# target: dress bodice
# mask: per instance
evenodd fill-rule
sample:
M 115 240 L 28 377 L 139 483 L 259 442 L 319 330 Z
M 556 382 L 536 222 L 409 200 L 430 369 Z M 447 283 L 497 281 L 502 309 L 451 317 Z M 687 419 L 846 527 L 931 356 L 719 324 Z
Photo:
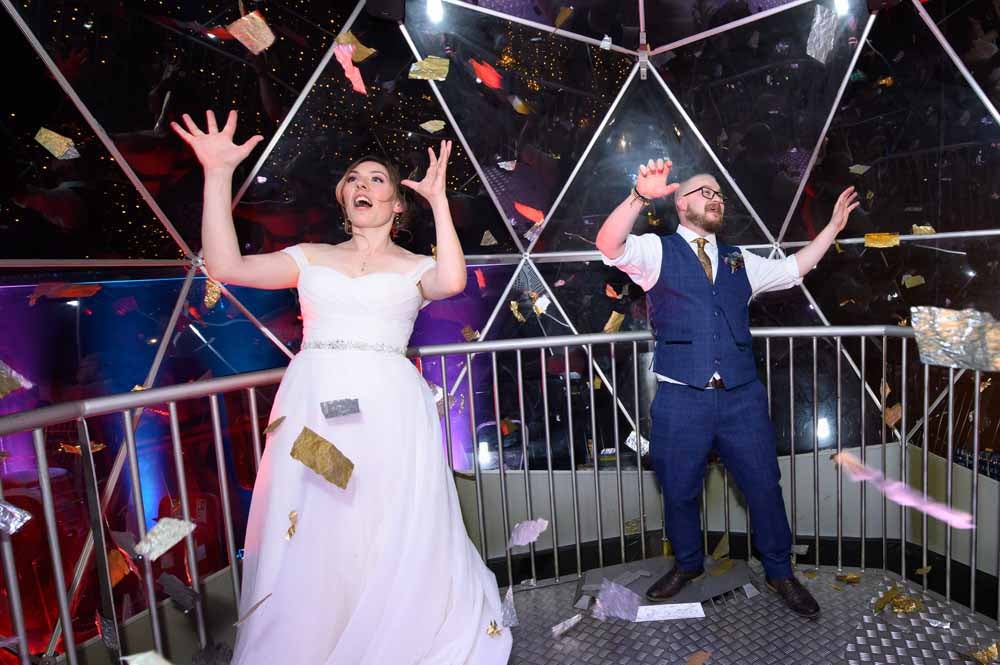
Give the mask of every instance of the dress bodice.
M 351 277 L 330 266 L 309 263 L 301 248 L 297 245 L 283 249 L 297 262 L 299 273 L 297 285 L 303 323 L 303 346 L 312 343 L 342 342 L 401 349 L 407 346 L 419 309 L 426 303 L 419 287 L 419 280 L 424 273 L 435 265 L 434 258 L 427 257 L 408 273 L 390 272 L 386 271 Z

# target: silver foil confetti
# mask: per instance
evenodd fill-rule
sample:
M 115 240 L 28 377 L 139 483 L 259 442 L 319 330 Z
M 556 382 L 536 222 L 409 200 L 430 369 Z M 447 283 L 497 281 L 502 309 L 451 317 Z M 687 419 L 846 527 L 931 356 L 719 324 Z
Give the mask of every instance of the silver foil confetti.
M 639 595 L 625 587 L 605 579 L 602 584 L 592 615 L 601 621 L 609 617 L 613 617 L 629 621 L 635 621 L 639 606 L 643 603 Z
M 822 5 L 816 5 L 816 10 L 807 42 L 807 55 L 825 65 L 830 53 L 834 50 L 838 33 L 838 18 L 835 12 Z
M 525 546 L 535 542 L 541 533 L 545 531 L 548 525 L 548 521 L 542 518 L 537 518 L 539 519 L 520 522 L 515 525 L 512 530 L 508 548 L 519 546 Z
M 195 524 L 173 518 L 165 517 L 159 519 L 157 523 L 135 547 L 134 551 L 140 556 L 154 561 L 182 540 L 195 529 Z
M 0 500 L 0 530 L 9 535 L 13 535 L 19 531 L 27 521 L 33 517 L 30 513 L 7 502 Z
M 955 310 L 924 306 L 911 308 L 911 319 L 922 363 L 926 364 L 991 372 L 1000 371 L 1000 324 L 988 313 L 971 309 Z
M 324 417 L 328 419 L 342 417 L 360 413 L 359 402 L 357 398 L 348 398 L 329 401 L 321 403 L 321 407 Z
M 579 623 L 583 618 L 582 614 L 578 613 L 572 617 L 552 627 L 551 630 L 552 635 L 555 639 L 559 637 Z
M 504 627 L 511 627 L 518 626 L 518 619 L 516 609 L 514 602 L 513 589 L 511 585 L 506 593 L 502 604 L 501 613 L 501 625 Z
M 589 609 L 590 605 L 593 600 L 592 596 L 587 594 L 583 594 L 575 604 L 573 608 L 585 611 Z
M 639 439 L 641 447 L 639 451 L 640 456 L 645 456 L 649 451 L 650 441 L 644 437 L 638 436 L 636 432 L 632 431 L 625 440 L 625 445 L 631 450 L 636 451 L 636 440 Z

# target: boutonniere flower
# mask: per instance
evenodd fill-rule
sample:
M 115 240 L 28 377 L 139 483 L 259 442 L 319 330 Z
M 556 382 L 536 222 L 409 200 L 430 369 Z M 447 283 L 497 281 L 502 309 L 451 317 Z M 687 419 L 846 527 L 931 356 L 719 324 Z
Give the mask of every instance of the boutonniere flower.
M 732 273 L 735 273 L 739 269 L 744 268 L 744 261 L 742 253 L 740 250 L 735 250 L 724 256 L 724 261 L 731 269 Z

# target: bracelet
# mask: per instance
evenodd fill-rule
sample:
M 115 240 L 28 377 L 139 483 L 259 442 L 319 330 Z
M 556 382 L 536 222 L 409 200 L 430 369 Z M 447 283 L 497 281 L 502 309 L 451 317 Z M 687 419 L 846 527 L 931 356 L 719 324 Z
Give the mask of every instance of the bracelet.
M 642 202 L 644 207 L 650 206 L 652 204 L 652 200 L 640 194 L 634 186 L 632 192 L 632 196 Z

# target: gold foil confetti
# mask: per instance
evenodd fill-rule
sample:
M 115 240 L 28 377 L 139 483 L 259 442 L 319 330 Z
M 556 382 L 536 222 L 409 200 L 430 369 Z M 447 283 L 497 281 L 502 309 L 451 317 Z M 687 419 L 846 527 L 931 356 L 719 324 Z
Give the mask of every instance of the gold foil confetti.
M 37 284 L 33 292 L 29 298 L 29 305 L 34 306 L 39 299 L 43 297 L 58 299 L 77 299 L 91 296 L 97 294 L 101 289 L 101 284 L 71 284 L 63 282 L 42 282 Z
M 861 575 L 857 573 L 844 573 L 842 574 L 838 574 L 835 579 L 839 582 L 842 582 L 848 584 L 856 584 L 860 583 L 861 579 Z
M 874 603 L 874 614 L 880 614 L 888 605 L 892 603 L 893 599 L 900 595 L 902 592 L 900 588 L 896 586 L 894 586 L 882 594 Z
M 152 529 L 148 531 L 146 535 L 134 548 L 136 554 L 149 560 L 154 561 L 182 540 L 194 530 L 196 525 L 186 521 L 168 517 L 164 517 L 159 519 Z
M 719 563 L 719 564 L 708 569 L 709 574 L 715 577 L 719 577 L 727 573 L 735 565 L 733 559 L 725 559 Z
M 554 24 L 556 28 L 561 28 L 564 23 L 573 15 L 574 7 L 570 6 L 561 6 L 558 11 Z
M 894 78 L 891 76 L 886 76 L 878 79 L 877 84 L 884 87 L 890 87 L 894 85 Z
M 721 560 L 728 556 L 730 552 L 729 534 L 726 531 L 712 552 L 711 557 L 716 561 Z
M 497 240 L 490 230 L 485 231 L 481 240 L 480 245 L 484 247 L 490 246 L 494 246 L 498 244 Z
M 689 656 L 686 662 L 686 665 L 703 665 L 708 662 L 711 657 L 711 652 L 704 650 L 699 650 Z
M 912 235 L 932 235 L 936 233 L 936 231 L 933 226 L 929 225 L 918 225 L 914 224 L 912 227 Z
M 929 565 L 917 569 L 913 572 L 917 575 L 926 575 L 930 573 L 933 567 Z
M 886 409 L 884 415 L 884 422 L 889 427 L 895 426 L 900 420 L 902 416 L 902 407 L 901 403 L 898 403 Z
M 82 454 L 82 450 L 81 445 L 72 444 L 64 442 L 59 444 L 59 451 L 65 453 L 80 455 Z M 106 444 L 98 442 L 91 442 L 91 452 L 99 452 L 107 448 Z
M 864 237 L 864 243 L 865 247 L 874 248 L 887 248 L 899 246 L 900 240 L 898 233 L 866 233 Z
M 511 300 L 509 304 L 510 309 L 516 320 L 520 323 L 526 323 L 526 317 L 520 313 L 518 303 L 516 300 Z
M 440 131 L 444 129 L 446 125 L 445 121 L 439 120 L 431 120 L 420 124 L 419 127 L 430 133 L 435 133 Z
M 523 100 L 523 99 L 516 95 L 511 95 L 509 98 L 511 105 L 518 114 L 525 115 L 530 115 L 533 111 L 532 107 Z
M 139 384 L 135 384 L 131 390 L 131 392 L 136 392 L 143 391 L 147 389 L 145 386 Z
M 274 432 L 285 420 L 287 416 L 281 416 L 269 424 L 263 431 L 263 433 L 265 436 Z
M 988 313 L 971 309 L 957 310 L 921 306 L 911 308 L 912 325 L 914 329 L 921 360 L 924 364 L 946 366 L 990 372 L 1000 371 L 1000 324 Z
M 596 390 L 600 390 L 603 384 L 602 379 L 599 377 L 595 377 L 593 383 L 594 389 Z
M 907 288 L 914 288 L 926 284 L 926 281 L 924 277 L 920 275 L 904 275 L 902 279 L 902 284 Z
M 982 665 L 989 665 L 999 658 L 1000 658 L 1000 640 L 982 649 L 969 653 L 968 655 Z
M 275 36 L 267 24 L 263 16 L 259 11 L 255 10 L 230 24 L 227 28 L 231 35 L 247 48 L 252 54 L 257 55 L 272 45 L 275 40 Z
M 802 575 L 809 579 L 813 579 L 813 580 L 817 578 L 818 574 L 816 570 L 805 570 L 807 571 L 802 571 Z
M 42 126 L 33 138 L 58 160 L 65 160 L 79 158 L 80 154 L 76 148 L 73 140 L 50 130 Z
M 603 333 L 615 333 L 619 331 L 625 318 L 624 314 L 617 312 L 612 312 L 609 318 L 603 328 Z
M 988 377 L 980 383 L 980 393 L 986 392 L 984 391 L 991 386 L 992 382 L 992 377 Z
M 834 241 L 834 247 L 837 253 L 841 255 L 845 251 L 840 244 L 839 241 Z
M 502 635 L 503 629 L 499 627 L 495 620 L 492 620 L 487 627 L 487 635 L 490 637 L 498 637 Z
M 219 284 L 212 280 L 206 280 L 205 285 L 205 291 L 203 299 L 204 306 L 208 309 L 213 309 L 217 304 L 221 295 L 221 288 Z
M 462 328 L 461 333 L 466 342 L 472 342 L 478 340 L 480 337 L 480 333 L 478 330 L 474 330 L 471 326 L 467 325 Z
M 351 31 L 339 35 L 335 40 L 336 44 L 354 45 L 354 49 L 352 53 L 352 61 L 355 63 L 361 63 L 376 53 L 377 51 L 368 47 L 361 43 Z
M 272 596 L 272 593 L 269 593 L 259 601 L 249 608 L 244 616 L 238 619 L 232 626 L 237 627 L 247 621 L 254 612 L 267 600 Z
M 301 462 L 315 472 L 342 489 L 346 488 L 355 465 L 331 442 L 308 428 L 304 427 L 292 446 L 291 456 Z
M 922 610 L 924 606 L 921 599 L 901 594 L 894 597 L 891 602 L 893 609 L 897 614 L 904 613 L 914 612 Z
M 0 360 L 0 399 L 19 389 L 31 389 L 35 385 L 21 375 L 4 362 Z
M 864 175 L 869 169 L 870 171 L 871 166 L 862 164 L 856 164 L 849 167 L 849 173 L 856 175 Z
M 289 522 L 289 526 L 286 532 L 285 539 L 290 541 L 295 534 L 297 526 L 298 518 L 298 514 L 296 510 L 290 511 L 288 516 Z
M 832 583 L 831 586 L 834 590 L 839 592 L 843 591 L 844 587 L 842 584 L 834 583 Z
M 449 71 L 450 64 L 450 60 L 436 56 L 428 56 L 428 57 L 416 62 L 412 64 L 409 73 L 409 79 L 429 80 L 442 81 L 446 79 Z
M 669 540 L 663 539 L 661 543 L 663 556 L 665 558 L 669 558 L 673 556 L 672 546 Z

